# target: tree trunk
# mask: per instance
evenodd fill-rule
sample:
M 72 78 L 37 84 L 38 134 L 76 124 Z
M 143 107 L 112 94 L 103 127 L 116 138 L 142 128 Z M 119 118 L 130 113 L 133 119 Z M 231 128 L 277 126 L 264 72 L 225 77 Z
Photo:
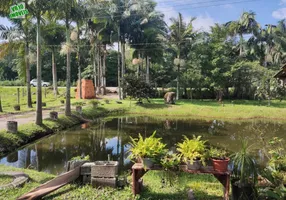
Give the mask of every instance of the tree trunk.
M 26 41 L 25 48 L 25 53 L 26 57 L 25 61 L 26 69 L 26 79 L 27 95 L 27 104 L 28 108 L 32 108 L 32 102 L 31 93 L 30 76 L 30 71 L 29 54 L 29 43 L 30 42 Z
M 56 99 L 58 94 L 57 81 L 57 71 L 55 59 L 55 50 L 53 47 L 52 52 L 52 68 L 53 84 L 53 92 Z
M 104 45 L 103 59 L 102 74 L 102 94 L 105 95 L 106 95 L 106 53 L 107 55 L 106 49 L 106 45 Z
M 125 74 L 125 66 L 126 68 L 125 64 L 126 66 L 125 61 L 125 42 L 122 42 L 121 45 L 122 59 L 121 74 L 122 82 L 124 85 L 125 76 L 124 78 Z M 123 89 L 122 92 L 121 96 L 122 94 L 122 99 L 125 99 L 126 97 L 126 93 Z
M 96 59 L 97 53 L 96 48 L 96 44 L 94 44 L 93 55 L 93 59 L 92 57 L 93 61 L 93 70 L 94 82 L 95 94 L 97 94 L 97 73 L 96 66 L 97 68 L 96 64 Z M 98 66 L 100 64 L 98 63 L 97 63 Z
M 243 50 L 242 43 L 243 45 L 243 36 L 244 35 L 240 34 L 240 47 L 239 56 L 242 56 Z
M 101 83 L 102 79 L 102 59 L 101 50 L 101 46 L 99 46 L 98 49 L 98 63 L 99 63 L 97 67 L 97 82 L 98 80 L 97 87 L 98 85 L 97 93 L 101 94 L 101 90 L 102 82 Z
M 123 99 L 122 98 L 121 93 L 121 76 L 120 71 L 121 73 L 120 58 L 121 58 L 120 51 L 120 25 L 118 22 L 118 90 L 119 100 Z
M 70 48 L 68 48 L 67 57 L 66 75 L 66 98 L 65 111 L 65 115 L 67 116 L 71 116 L 71 107 L 70 96 L 71 78 L 71 57 Z M 69 22 L 67 17 L 66 20 L 66 41 L 69 46 L 70 44 L 70 37 Z
M 179 100 L 180 94 L 179 96 L 180 88 L 179 84 L 180 80 L 180 64 L 179 62 L 178 67 L 177 74 L 178 72 L 177 77 L 177 82 L 176 95 L 176 99 Z M 180 54 L 179 52 L 178 58 L 180 61 Z
M 146 83 L 149 84 L 150 84 L 150 58 L 151 57 L 147 56 L 146 69 Z
M 79 88 L 79 96 L 81 100 L 82 98 L 82 87 L 81 76 L 81 72 L 80 57 L 80 37 L 79 32 L 80 34 L 79 25 L 77 21 L 77 33 L 78 33 L 77 37 L 78 45 L 77 52 L 78 68 L 78 72 Z
M 141 54 L 139 51 L 138 56 L 139 54 L 138 58 L 140 62 L 139 64 L 138 62 L 137 71 L 137 78 L 141 77 L 140 76 L 140 72 L 141 62 Z
M 40 15 L 38 12 L 37 19 L 37 91 L 36 108 L 36 124 L 38 125 L 42 125 L 42 88 L 41 81 L 42 83 L 41 72 L 41 43 L 40 20 Z

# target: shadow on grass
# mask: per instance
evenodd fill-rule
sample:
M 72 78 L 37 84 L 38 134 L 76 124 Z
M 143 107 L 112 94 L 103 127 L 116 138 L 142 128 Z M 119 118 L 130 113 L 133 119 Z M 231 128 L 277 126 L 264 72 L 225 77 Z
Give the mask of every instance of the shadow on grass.
M 188 199 L 188 191 L 192 188 L 185 188 L 184 190 L 173 193 L 166 193 L 154 192 L 147 186 L 145 186 L 141 194 L 140 195 L 140 199 L 157 200 L 173 200 L 184 199 Z M 194 195 L 197 200 L 217 200 L 222 199 L 224 198 L 216 195 L 210 195 L 202 191 L 200 191 L 196 190 L 195 192 L 194 190 Z
M 150 109 L 162 109 L 170 107 L 169 106 L 165 104 L 151 103 L 146 103 L 142 104 L 136 105 L 141 107 L 143 108 Z

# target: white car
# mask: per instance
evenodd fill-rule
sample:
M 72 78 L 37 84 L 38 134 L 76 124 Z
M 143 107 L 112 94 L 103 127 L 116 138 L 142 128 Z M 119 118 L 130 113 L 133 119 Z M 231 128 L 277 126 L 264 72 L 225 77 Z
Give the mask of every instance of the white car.
M 30 81 L 30 85 L 36 87 L 37 85 L 37 79 L 34 79 Z M 47 87 L 51 85 L 49 84 L 51 83 L 47 82 L 42 81 L 42 85 L 41 83 L 42 87 Z

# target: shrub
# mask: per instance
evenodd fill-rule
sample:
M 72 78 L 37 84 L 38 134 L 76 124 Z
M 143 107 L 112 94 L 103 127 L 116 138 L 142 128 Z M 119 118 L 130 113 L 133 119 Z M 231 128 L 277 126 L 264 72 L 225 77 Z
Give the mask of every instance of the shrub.
M 144 81 L 139 78 L 137 78 L 134 76 L 128 76 L 130 77 L 126 77 L 125 80 L 126 81 L 123 87 L 127 94 L 133 99 L 137 100 L 138 102 L 142 102 L 143 99 L 146 99 L 149 103 L 149 98 L 154 97 L 156 93 L 154 89 L 148 84 Z

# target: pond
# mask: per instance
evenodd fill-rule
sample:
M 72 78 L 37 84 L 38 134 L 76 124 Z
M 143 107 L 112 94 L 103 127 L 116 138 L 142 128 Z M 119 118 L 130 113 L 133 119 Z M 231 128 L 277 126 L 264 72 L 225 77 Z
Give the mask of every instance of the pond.
M 82 155 L 89 155 L 92 160 L 107 160 L 109 154 L 111 155 L 111 159 L 120 161 L 120 170 L 130 169 L 132 164 L 128 158 L 128 153 L 130 137 L 138 137 L 139 132 L 144 137 L 150 136 L 156 129 L 156 137 L 162 137 L 163 142 L 167 144 L 170 149 L 175 148 L 175 144 L 183 139 L 183 134 L 190 138 L 194 135 L 202 135 L 204 140 L 208 140 L 209 143 L 216 146 L 225 148 L 232 152 L 239 150 L 240 146 L 240 140 L 245 137 L 253 147 L 251 149 L 261 163 L 265 162 L 266 158 L 263 153 L 263 148 L 268 139 L 275 136 L 281 137 L 286 139 L 286 124 L 282 122 L 251 121 L 245 122 L 238 121 L 234 123 L 226 122 L 218 120 L 198 120 L 188 119 L 182 120 L 167 118 L 169 119 L 159 119 L 148 117 L 119 117 L 121 118 L 103 119 L 99 119 L 91 124 L 84 124 L 69 130 L 63 131 L 51 136 L 42 139 L 34 143 L 30 144 L 0 160 L 0 164 L 24 168 L 30 168 L 53 174 L 60 174 L 64 172 L 67 163 L 71 158 Z

